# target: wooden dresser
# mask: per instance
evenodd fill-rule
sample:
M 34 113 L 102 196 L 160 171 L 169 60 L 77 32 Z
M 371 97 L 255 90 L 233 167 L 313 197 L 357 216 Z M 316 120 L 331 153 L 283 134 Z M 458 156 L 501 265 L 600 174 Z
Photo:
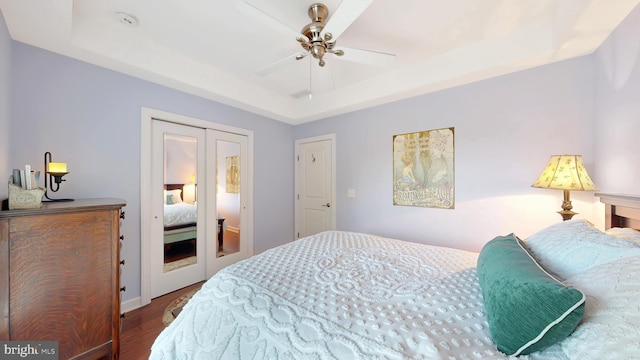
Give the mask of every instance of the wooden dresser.
M 106 358 L 117 359 L 119 355 L 120 311 L 120 222 L 124 215 L 121 209 L 125 204 L 125 200 L 104 198 L 47 203 L 38 209 L 0 211 L 0 340 L 33 341 L 59 341 L 59 359 L 91 359 Z

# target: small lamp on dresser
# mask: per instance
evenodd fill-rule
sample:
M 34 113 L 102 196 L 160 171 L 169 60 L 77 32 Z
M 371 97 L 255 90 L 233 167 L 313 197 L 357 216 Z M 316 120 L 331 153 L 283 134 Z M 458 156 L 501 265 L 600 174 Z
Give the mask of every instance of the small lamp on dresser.
M 538 188 L 546 188 L 564 190 L 564 199 L 562 205 L 563 210 L 558 212 L 562 217 L 564 221 L 569 220 L 577 213 L 572 211 L 572 206 L 570 198 L 570 191 L 597 191 L 596 187 L 590 178 L 587 172 L 581 155 L 553 155 L 542 173 L 532 186 Z
M 44 157 L 44 166 L 45 174 L 44 178 L 45 188 L 45 197 L 47 202 L 73 201 L 75 199 L 55 199 L 49 198 L 47 191 L 50 190 L 53 192 L 58 192 L 60 185 L 63 181 L 67 181 L 63 177 L 70 172 L 67 171 L 67 163 L 56 163 L 52 162 L 52 156 L 50 152 L 45 152 Z

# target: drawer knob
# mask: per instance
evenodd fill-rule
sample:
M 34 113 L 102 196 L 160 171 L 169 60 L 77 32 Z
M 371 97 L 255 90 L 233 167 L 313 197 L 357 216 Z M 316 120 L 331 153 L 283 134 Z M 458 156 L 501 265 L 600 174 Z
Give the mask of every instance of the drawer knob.
M 122 235 L 119 237 L 122 242 L 124 239 L 124 235 Z
M 121 211 L 120 213 L 120 217 L 121 219 L 125 219 L 125 211 Z
M 124 259 L 120 261 L 121 266 L 122 265 L 125 265 L 125 259 Z
M 120 290 L 121 292 L 126 291 L 126 286 L 124 286 L 120 288 Z

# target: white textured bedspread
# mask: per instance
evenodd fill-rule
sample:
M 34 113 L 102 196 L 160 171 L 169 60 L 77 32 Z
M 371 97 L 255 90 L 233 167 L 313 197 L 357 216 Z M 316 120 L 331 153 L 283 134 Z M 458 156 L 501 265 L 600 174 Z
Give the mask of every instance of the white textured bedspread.
M 188 224 L 193 224 L 197 222 L 197 208 L 195 204 L 191 204 L 182 202 L 177 204 L 168 205 L 164 205 L 164 227 L 181 225 Z
M 191 299 L 177 319 L 160 334 L 152 348 L 151 359 L 505 359 L 505 355 L 497 351 L 490 338 L 485 316 L 482 297 L 475 270 L 477 254 L 458 250 L 424 245 L 357 233 L 325 232 L 268 251 L 225 268 L 204 284 L 201 290 Z

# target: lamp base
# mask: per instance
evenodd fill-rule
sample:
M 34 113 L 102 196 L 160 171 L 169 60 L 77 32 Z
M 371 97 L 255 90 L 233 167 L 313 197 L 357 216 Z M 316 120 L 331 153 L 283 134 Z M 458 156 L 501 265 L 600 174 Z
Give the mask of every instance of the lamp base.
M 574 215 L 579 214 L 570 210 L 563 210 L 556 213 L 559 213 L 562 217 L 564 222 L 565 221 L 570 220 Z
M 44 199 L 42 199 L 42 202 L 65 202 L 74 201 L 74 199 L 69 198 L 57 199 L 53 199 L 49 198 L 47 193 L 45 189 Z
M 565 189 L 563 192 L 564 192 L 564 197 L 562 205 L 562 211 L 558 211 L 558 212 L 562 217 L 564 222 L 565 221 L 569 220 L 578 213 L 571 211 L 573 207 L 570 198 L 570 191 Z
M 60 199 L 54 199 L 46 198 L 48 199 L 43 199 L 42 202 L 66 202 L 75 201 L 75 199 L 66 198 Z

